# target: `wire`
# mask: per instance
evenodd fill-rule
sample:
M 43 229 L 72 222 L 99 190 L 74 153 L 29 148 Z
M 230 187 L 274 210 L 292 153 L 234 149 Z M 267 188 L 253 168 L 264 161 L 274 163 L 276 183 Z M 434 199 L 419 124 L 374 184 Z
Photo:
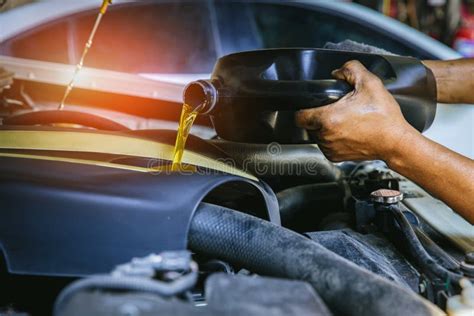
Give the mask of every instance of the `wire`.
M 56 301 L 54 308 L 54 315 L 59 315 L 65 303 L 73 297 L 77 293 L 93 289 L 112 290 L 121 290 L 145 292 L 154 294 L 165 297 L 170 297 L 185 292 L 191 288 L 196 284 L 198 277 L 198 270 L 196 262 L 190 262 L 190 272 L 171 282 L 166 282 L 139 277 L 112 276 L 108 274 L 104 275 L 98 275 L 82 279 L 72 283 L 61 292 Z

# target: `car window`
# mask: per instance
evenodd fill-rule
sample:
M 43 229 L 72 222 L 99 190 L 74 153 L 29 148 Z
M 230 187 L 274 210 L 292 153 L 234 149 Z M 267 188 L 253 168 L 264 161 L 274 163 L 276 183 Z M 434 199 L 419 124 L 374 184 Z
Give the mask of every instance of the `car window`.
M 382 48 L 397 54 L 419 57 L 426 57 L 420 52 L 410 47 L 400 39 L 392 38 L 387 35 L 364 24 L 352 21 L 346 16 L 337 16 L 328 12 L 322 12 L 320 8 L 295 4 L 251 3 L 234 3 L 230 5 L 226 3 L 217 3 L 218 11 L 221 15 L 219 29 L 229 29 L 234 24 L 243 23 L 238 21 L 246 20 L 252 25 L 239 29 L 247 31 L 247 38 L 254 38 L 253 42 L 259 45 L 249 45 L 238 49 L 245 50 L 260 48 L 297 47 L 322 47 L 328 42 L 338 42 L 348 39 Z M 245 37 L 240 32 L 236 37 Z M 227 38 L 227 42 L 231 45 L 232 41 Z M 239 11 L 240 15 L 234 13 Z
M 111 6 L 104 17 L 95 37 L 94 43 L 88 54 L 85 64 L 90 67 L 135 73 L 201 73 L 210 71 L 217 57 L 207 3 L 151 3 L 147 2 Z M 97 9 L 88 11 L 65 17 L 60 20 L 41 26 L 7 41 L 2 44 L 2 54 L 40 60 L 74 64 L 79 61 L 80 55 L 96 17 Z
M 337 16 L 329 12 L 322 12 L 319 7 L 299 4 L 236 2 L 218 1 L 214 2 L 192 1 L 172 3 L 139 2 L 111 6 L 97 32 L 94 43 L 85 62 L 85 66 L 133 73 L 192 74 L 211 72 L 216 59 L 223 55 L 244 50 L 281 47 L 323 47 L 326 42 L 337 42 L 349 39 L 383 48 L 394 53 L 421 58 L 428 57 L 408 46 L 402 39 L 392 38 L 383 32 L 366 25 L 362 22 L 352 21 L 346 16 Z M 73 64 L 77 63 L 98 11 L 94 9 L 68 16 L 32 29 L 0 44 L 0 52 L 5 55 L 48 61 Z

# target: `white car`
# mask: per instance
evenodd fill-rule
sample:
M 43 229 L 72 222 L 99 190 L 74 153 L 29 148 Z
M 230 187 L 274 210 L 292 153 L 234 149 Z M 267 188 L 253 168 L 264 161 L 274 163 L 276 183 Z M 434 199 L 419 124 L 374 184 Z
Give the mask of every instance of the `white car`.
M 262 48 L 285 47 L 322 47 L 328 41 L 335 42 L 350 39 L 382 48 L 394 53 L 426 59 L 455 59 L 461 57 L 457 52 L 437 41 L 399 22 L 359 5 L 338 1 L 320 1 L 316 0 L 282 1 L 249 1 L 114 1 L 98 32 L 94 45 L 84 64 L 89 67 L 141 74 L 145 77 L 184 85 L 191 80 L 208 77 L 216 58 L 232 52 Z M 101 1 L 63 1 L 47 0 L 28 4 L 0 14 L 0 55 L 11 56 L 67 64 L 77 63 Z M 434 124 L 425 134 L 430 138 L 470 158 L 474 158 L 474 105 L 439 105 Z M 180 101 L 180 95 L 176 93 L 176 101 Z

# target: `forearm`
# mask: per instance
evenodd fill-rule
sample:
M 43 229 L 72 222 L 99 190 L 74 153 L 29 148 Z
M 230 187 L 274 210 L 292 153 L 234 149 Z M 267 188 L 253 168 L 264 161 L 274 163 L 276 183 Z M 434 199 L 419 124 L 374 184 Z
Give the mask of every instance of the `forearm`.
M 392 152 L 387 154 L 387 158 L 385 160 L 390 168 L 410 179 L 444 202 L 473 225 L 474 223 L 474 161 L 458 154 L 426 138 L 414 130 L 406 133 L 404 139 L 400 140 L 399 145 Z
M 437 91 L 437 101 L 441 103 L 474 103 L 474 59 L 458 59 L 460 60 L 438 61 L 423 61 L 423 64 L 433 72 L 436 81 Z
M 351 160 L 383 160 L 394 170 L 417 183 L 433 195 L 443 201 L 467 220 L 474 224 L 474 161 L 460 155 L 424 137 L 404 119 L 399 105 L 393 97 L 385 88 L 381 80 L 369 71 L 359 61 L 351 61 L 332 73 L 336 79 L 346 80 L 355 90 L 332 105 L 299 111 L 296 115 L 296 124 L 314 133 L 320 148 L 328 159 L 335 162 Z

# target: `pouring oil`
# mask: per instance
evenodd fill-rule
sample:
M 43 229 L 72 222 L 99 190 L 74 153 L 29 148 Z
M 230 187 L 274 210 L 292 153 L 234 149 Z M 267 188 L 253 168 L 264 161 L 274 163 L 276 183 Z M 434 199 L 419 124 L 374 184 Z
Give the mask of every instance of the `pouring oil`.
M 194 122 L 201 109 L 203 109 L 205 105 L 205 102 L 198 107 L 194 108 L 187 104 L 183 104 L 177 134 L 173 155 L 173 159 L 171 169 L 173 171 L 178 171 L 182 169 L 181 163 L 184 151 L 185 146 L 189 133 Z
M 84 48 L 79 62 L 76 66 L 73 76 L 66 89 L 62 99 L 58 108 L 58 110 L 63 110 L 65 102 L 70 93 L 73 88 L 76 78 L 83 66 L 84 60 L 89 50 L 92 45 L 94 37 L 103 16 L 106 12 L 108 5 L 113 1 L 109 0 L 103 0 L 103 2 L 97 17 L 94 24 L 93 28 L 86 43 Z
M 181 164 L 185 146 L 189 133 L 194 122 L 201 109 L 205 108 L 206 102 L 194 108 L 184 103 L 181 113 L 173 155 L 171 171 L 188 170 L 190 168 L 183 167 Z M 106 12 L 108 5 L 113 1 L 109 0 L 104 0 L 100 10 L 88 39 L 86 43 L 79 62 L 76 66 L 73 76 L 68 85 L 58 108 L 59 110 L 63 109 L 66 100 L 73 88 L 76 79 L 81 69 L 82 69 L 85 58 L 93 42 L 94 37 L 103 16 Z

